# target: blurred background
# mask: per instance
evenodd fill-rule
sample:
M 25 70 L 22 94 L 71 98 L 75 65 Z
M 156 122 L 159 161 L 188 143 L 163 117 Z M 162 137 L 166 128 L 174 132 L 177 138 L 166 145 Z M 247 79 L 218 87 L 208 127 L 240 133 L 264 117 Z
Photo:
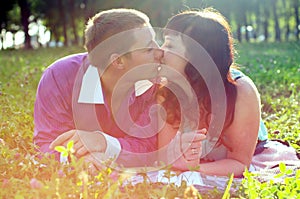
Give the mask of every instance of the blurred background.
M 198 9 L 206 7 L 212 7 L 220 11 L 229 21 L 236 41 L 241 42 L 268 42 L 299 41 L 300 25 L 300 21 L 299 10 L 300 0 L 5 0 L 0 7 L 0 50 L 11 49 L 18 49 L 22 48 L 29 49 L 43 47 L 48 47 L 69 46 L 78 45 L 82 46 L 84 41 L 83 35 L 85 25 L 88 19 L 98 12 L 106 9 L 123 7 L 128 8 L 134 8 L 143 11 L 149 16 L 154 27 L 164 27 L 169 17 L 182 11 L 189 9 Z

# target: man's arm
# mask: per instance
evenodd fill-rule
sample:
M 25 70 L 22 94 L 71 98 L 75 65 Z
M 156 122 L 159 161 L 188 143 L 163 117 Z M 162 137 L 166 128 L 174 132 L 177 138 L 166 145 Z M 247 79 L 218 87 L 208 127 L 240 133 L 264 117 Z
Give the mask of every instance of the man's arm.
M 59 83 L 56 78 L 51 69 L 47 69 L 44 73 L 40 81 L 38 86 L 34 108 L 34 143 L 40 147 L 39 150 L 44 153 L 54 153 L 57 159 L 59 159 L 59 154 L 53 150 L 50 150 L 49 147 L 50 143 L 58 136 L 62 133 L 74 128 L 74 124 L 72 118 L 71 108 L 70 96 L 65 90 L 61 90 Z
M 54 150 L 56 146 L 67 146 L 68 142 L 72 140 L 74 144 L 73 147 L 74 151 L 74 155 L 79 158 L 84 157 L 89 155 L 93 156 L 94 152 L 98 154 L 93 158 L 100 162 L 112 158 L 119 164 L 126 167 L 134 167 L 149 166 L 153 166 L 153 163 L 156 159 L 156 144 L 157 140 L 156 136 L 151 136 L 153 137 L 143 139 L 129 136 L 124 138 L 115 138 L 104 133 L 100 131 L 94 131 L 94 132 L 78 130 L 71 130 L 58 136 L 49 146 L 51 150 Z M 102 156 L 99 156 L 99 153 L 102 153 Z
M 47 68 L 42 75 L 42 76 L 38 85 L 34 107 L 34 135 L 33 139 L 35 144 L 39 146 L 39 150 L 44 153 L 54 153 L 57 159 L 59 159 L 59 153 L 49 149 L 50 143 L 63 133 L 75 128 L 72 111 L 72 95 L 75 79 L 82 63 L 87 54 L 83 53 L 81 54 L 77 54 L 64 57 L 56 61 Z
M 144 98 L 139 98 L 133 105 L 131 108 L 135 124 L 132 128 L 127 129 L 126 136 L 121 138 L 116 138 L 100 131 L 89 132 L 80 130 L 72 130 L 61 135 L 50 145 L 53 150 L 55 146 L 64 145 L 66 146 L 68 141 L 73 140 L 74 144 L 75 155 L 78 157 L 84 156 L 90 153 L 99 152 L 104 153 L 103 158 L 115 158 L 117 163 L 121 164 L 126 167 L 153 166 L 153 164 L 156 160 L 157 140 L 157 131 L 155 126 L 157 125 L 156 118 L 157 113 L 154 108 L 149 114 L 149 110 L 153 103 L 152 101 L 145 103 Z M 113 131 L 117 129 L 117 128 L 111 130 Z M 121 121 L 123 124 L 125 121 Z M 110 132 L 116 134 L 115 132 Z

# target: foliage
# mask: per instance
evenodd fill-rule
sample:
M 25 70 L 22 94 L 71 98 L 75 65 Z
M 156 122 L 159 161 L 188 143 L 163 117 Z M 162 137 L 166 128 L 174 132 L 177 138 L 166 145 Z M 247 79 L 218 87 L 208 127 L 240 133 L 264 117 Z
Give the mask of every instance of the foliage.
M 39 20 L 44 24 L 51 33 L 51 41 L 60 42 L 64 42 L 65 47 L 73 44 L 78 45 L 82 39 L 83 32 L 86 21 L 99 11 L 114 8 L 118 8 L 122 7 L 138 9 L 146 13 L 150 18 L 154 27 L 163 27 L 171 16 L 181 11 L 189 9 L 199 9 L 205 7 L 213 7 L 219 10 L 230 22 L 235 36 L 240 42 L 244 41 L 283 41 L 281 40 L 290 41 L 299 40 L 300 30 L 300 21 L 299 14 L 300 4 L 299 0 L 292 0 L 288 1 L 280 0 L 221 0 L 201 0 L 197 1 L 193 0 L 146 0 L 142 1 L 138 0 L 116 0 L 112 1 L 106 0 L 99 1 L 79 0 L 55 0 L 51 1 L 35 0 L 9 0 L 6 5 L 1 6 L 0 13 L 0 33 L 3 28 L 3 35 L 10 31 L 14 33 L 22 29 L 27 32 L 25 26 L 21 22 L 21 18 L 20 5 L 20 1 L 31 7 L 26 7 L 26 13 L 32 13 L 32 15 L 27 17 L 30 23 Z M 0 39 L 2 39 L 2 35 L 0 35 Z
M 300 193 L 300 170 L 296 171 L 295 175 L 291 176 L 293 172 L 291 169 L 287 169 L 285 164 L 280 163 L 279 167 L 281 172 L 275 176 L 271 181 L 261 182 L 255 178 L 258 177 L 254 174 L 246 171 L 244 174 L 245 178 L 243 179 L 243 183 L 241 188 L 242 192 L 241 195 L 250 199 L 262 198 L 266 199 L 271 198 L 298 198 Z M 278 179 L 283 176 L 286 176 L 282 181 Z M 276 182 L 276 180 L 281 182 Z
M 241 198 L 296 198 L 300 188 L 300 174 L 298 170 L 295 177 L 288 177 L 291 171 L 282 164 L 277 179 L 285 175 L 284 180 L 279 183 L 275 181 L 260 182 L 253 173 L 245 172 L 243 182 L 238 191 L 234 193 L 228 190 L 234 186 L 228 181 L 228 189 L 224 192 L 220 190 L 212 190 L 208 192 L 199 193 L 195 187 L 190 187 L 183 183 L 180 187 L 172 183 L 166 185 L 159 183 L 150 183 L 144 174 L 144 181 L 134 186 L 127 184 L 122 184 L 132 175 L 125 171 L 117 174 L 108 167 L 102 170 L 95 176 L 89 173 L 89 166 L 82 160 L 72 161 L 68 164 L 59 164 L 52 156 L 39 154 L 32 143 L 33 129 L 33 110 L 36 88 L 42 73 L 54 60 L 69 54 L 83 51 L 83 48 L 76 47 L 72 48 L 59 48 L 24 51 L 0 51 L 0 170 L 0 183 L 1 189 L 0 198 L 176 198 L 228 198 L 232 197 Z M 236 61 L 244 72 L 250 76 L 258 87 L 262 100 L 263 117 L 270 131 L 279 130 L 278 134 L 270 134 L 270 137 L 281 138 L 288 141 L 300 151 L 299 125 L 300 119 L 300 94 L 296 91 L 300 90 L 300 70 L 299 43 L 274 43 L 272 44 L 240 44 L 236 46 L 239 53 Z M 72 143 L 66 148 L 58 148 L 57 150 L 64 151 L 68 154 L 72 153 Z

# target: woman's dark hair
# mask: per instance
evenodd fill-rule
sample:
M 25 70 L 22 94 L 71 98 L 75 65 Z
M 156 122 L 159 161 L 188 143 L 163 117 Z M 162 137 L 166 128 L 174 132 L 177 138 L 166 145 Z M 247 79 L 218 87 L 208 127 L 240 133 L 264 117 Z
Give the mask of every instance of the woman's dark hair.
M 233 39 L 231 33 L 230 27 L 224 16 L 215 10 L 210 8 L 199 11 L 186 11 L 178 14 L 170 18 L 165 28 L 166 30 L 165 34 L 172 34 L 169 30 L 183 33 L 197 42 L 204 48 L 213 60 L 219 71 L 223 81 L 227 98 L 226 117 L 223 131 L 232 123 L 234 116 L 235 105 L 237 93 L 235 82 L 232 78 L 230 72 L 230 67 L 233 67 L 234 57 Z M 197 96 L 200 107 L 200 114 L 204 121 L 199 121 L 200 128 L 208 127 L 210 123 L 211 107 L 211 101 L 208 88 L 203 78 L 195 67 L 202 67 L 200 66 L 194 66 L 190 63 L 188 63 L 185 68 L 185 72 L 188 80 Z M 174 103 L 170 98 L 176 97 L 171 93 L 167 91 L 161 91 L 160 93 L 164 95 L 165 100 L 164 101 L 165 104 Z M 169 113 L 172 120 L 166 122 L 174 122 L 176 118 L 180 120 L 181 116 L 178 111 L 174 111 L 173 115 Z M 186 46 L 188 54 L 188 46 Z M 165 108 L 170 106 L 163 105 L 165 106 Z

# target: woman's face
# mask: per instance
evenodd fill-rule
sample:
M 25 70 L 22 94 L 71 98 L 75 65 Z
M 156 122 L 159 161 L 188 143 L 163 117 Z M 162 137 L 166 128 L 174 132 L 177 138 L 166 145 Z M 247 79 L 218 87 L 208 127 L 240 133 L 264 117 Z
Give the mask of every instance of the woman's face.
M 186 76 L 184 72 L 185 67 L 188 61 L 184 58 L 186 53 L 186 49 L 183 42 L 182 37 L 179 35 L 170 34 L 165 36 L 164 40 L 165 39 L 164 43 L 161 47 L 164 52 L 164 55 L 162 59 L 162 64 L 166 65 L 171 68 L 180 73 L 176 75 L 182 75 Z M 162 70 L 164 70 L 164 66 L 162 66 Z M 169 72 L 167 76 L 170 75 Z
M 161 61 L 162 63 L 159 75 L 166 78 L 166 82 L 170 81 L 177 84 L 184 90 L 186 95 L 189 99 L 193 99 L 193 94 L 191 86 L 186 77 L 185 70 L 185 68 L 188 62 L 185 58 L 186 53 L 186 49 L 183 41 L 181 36 L 172 34 L 165 36 L 165 40 L 164 43 L 161 48 L 165 52 Z

